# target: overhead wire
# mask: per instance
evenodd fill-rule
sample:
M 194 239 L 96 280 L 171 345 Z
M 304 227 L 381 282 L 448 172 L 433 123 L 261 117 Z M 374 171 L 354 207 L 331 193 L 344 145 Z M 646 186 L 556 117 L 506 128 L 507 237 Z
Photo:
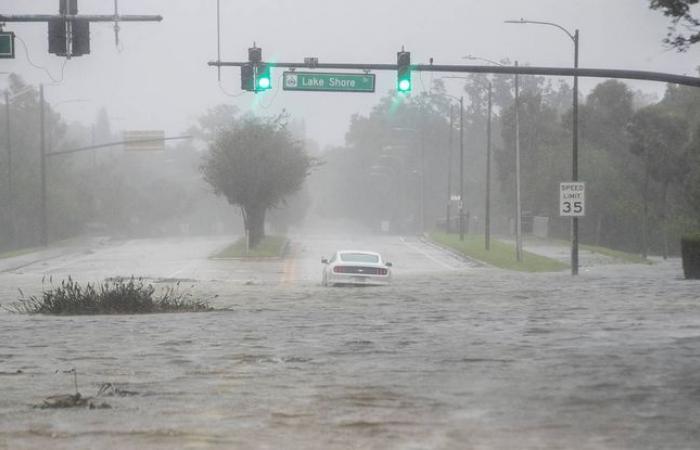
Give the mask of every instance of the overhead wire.
M 60 78 L 54 78 L 49 69 L 44 66 L 41 66 L 33 62 L 30 56 L 27 44 L 21 37 L 15 36 L 17 40 L 19 40 L 22 45 L 24 49 L 27 61 L 31 66 L 40 70 L 44 71 L 54 84 L 52 85 L 57 85 L 63 83 L 64 79 L 65 66 L 67 65 L 67 57 L 63 62 L 60 69 Z
M 270 108 L 273 104 L 281 89 L 275 89 L 275 93 L 274 94 L 267 105 L 265 105 L 261 100 L 259 104 L 261 108 L 266 110 Z M 282 84 L 283 78 L 283 74 L 280 74 L 277 81 L 278 81 L 278 85 L 281 86 Z

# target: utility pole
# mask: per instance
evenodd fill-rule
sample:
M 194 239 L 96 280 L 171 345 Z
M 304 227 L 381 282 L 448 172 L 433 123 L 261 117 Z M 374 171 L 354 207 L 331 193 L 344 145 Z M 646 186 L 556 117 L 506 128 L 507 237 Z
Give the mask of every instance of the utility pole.
M 420 110 L 421 112 L 420 141 L 421 149 L 421 162 L 420 185 L 421 192 L 420 203 L 420 230 L 422 236 L 425 232 L 425 169 L 426 171 L 425 162 L 425 131 L 424 114 L 425 108 L 422 106 Z
M 492 107 L 492 84 L 489 80 L 488 87 L 487 130 L 486 168 L 486 188 L 485 211 L 485 249 L 490 251 L 490 189 L 491 181 L 490 183 L 491 173 L 491 141 Z
M 516 199 L 515 218 L 516 262 L 522 262 L 522 225 L 521 220 L 522 216 L 521 203 L 520 156 L 520 135 L 519 112 L 520 107 L 519 102 L 519 76 L 516 72 L 515 77 L 515 97 L 514 101 L 515 109 L 515 148 L 516 170 L 515 177 Z M 518 62 L 515 60 L 515 66 L 518 67 Z
M 460 240 L 464 242 L 464 166 L 463 129 L 464 125 L 463 120 L 463 95 L 460 98 L 460 189 L 459 212 Z
M 8 189 L 7 187 L 8 199 L 8 211 L 10 226 L 10 240 L 14 246 L 15 234 L 13 190 L 12 177 L 12 140 L 11 142 L 10 101 L 9 92 L 6 90 L 4 94 L 6 114 L 6 140 L 7 162 L 8 166 L 7 171 Z
M 447 195 L 446 218 L 446 232 L 449 234 L 451 230 L 451 223 L 450 225 L 451 218 L 451 208 L 452 166 L 451 167 L 452 161 L 453 133 L 453 121 L 454 105 L 451 104 L 450 107 L 449 130 L 448 141 L 448 152 L 447 175 Z
M 48 231 L 47 208 L 47 191 L 46 168 L 45 128 L 45 111 L 44 88 L 43 83 L 40 86 L 40 165 L 41 187 L 40 213 L 41 229 L 40 242 L 42 246 L 48 246 Z

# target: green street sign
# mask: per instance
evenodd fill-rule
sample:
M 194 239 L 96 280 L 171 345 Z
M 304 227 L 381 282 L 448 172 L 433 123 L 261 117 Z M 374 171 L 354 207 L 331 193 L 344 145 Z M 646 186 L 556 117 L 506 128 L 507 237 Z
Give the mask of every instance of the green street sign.
M 371 93 L 375 92 L 375 74 L 331 73 L 301 72 L 292 71 L 283 72 L 283 90 L 294 91 L 311 91 L 334 92 L 360 92 Z
M 10 59 L 15 57 L 14 40 L 14 32 L 0 32 L 0 58 L 10 58 Z

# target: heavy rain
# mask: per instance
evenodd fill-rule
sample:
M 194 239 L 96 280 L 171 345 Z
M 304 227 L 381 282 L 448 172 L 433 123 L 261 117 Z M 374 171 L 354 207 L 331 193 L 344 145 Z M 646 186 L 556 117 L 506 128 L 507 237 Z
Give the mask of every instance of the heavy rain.
M 695 449 L 700 441 L 700 10 L 695 0 L 519 0 L 414 2 L 326 1 L 2 0 L 0 12 L 0 449 L 231 449 Z

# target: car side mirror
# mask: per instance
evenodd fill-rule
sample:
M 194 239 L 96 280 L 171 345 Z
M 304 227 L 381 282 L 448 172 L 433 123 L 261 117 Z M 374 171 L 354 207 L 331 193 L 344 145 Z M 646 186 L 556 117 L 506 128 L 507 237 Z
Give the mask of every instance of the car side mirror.
M 385 264 L 387 267 L 391 267 L 394 265 L 390 262 L 386 262 Z
M 328 264 L 328 259 L 324 258 L 321 258 L 321 263 L 324 264 Z

